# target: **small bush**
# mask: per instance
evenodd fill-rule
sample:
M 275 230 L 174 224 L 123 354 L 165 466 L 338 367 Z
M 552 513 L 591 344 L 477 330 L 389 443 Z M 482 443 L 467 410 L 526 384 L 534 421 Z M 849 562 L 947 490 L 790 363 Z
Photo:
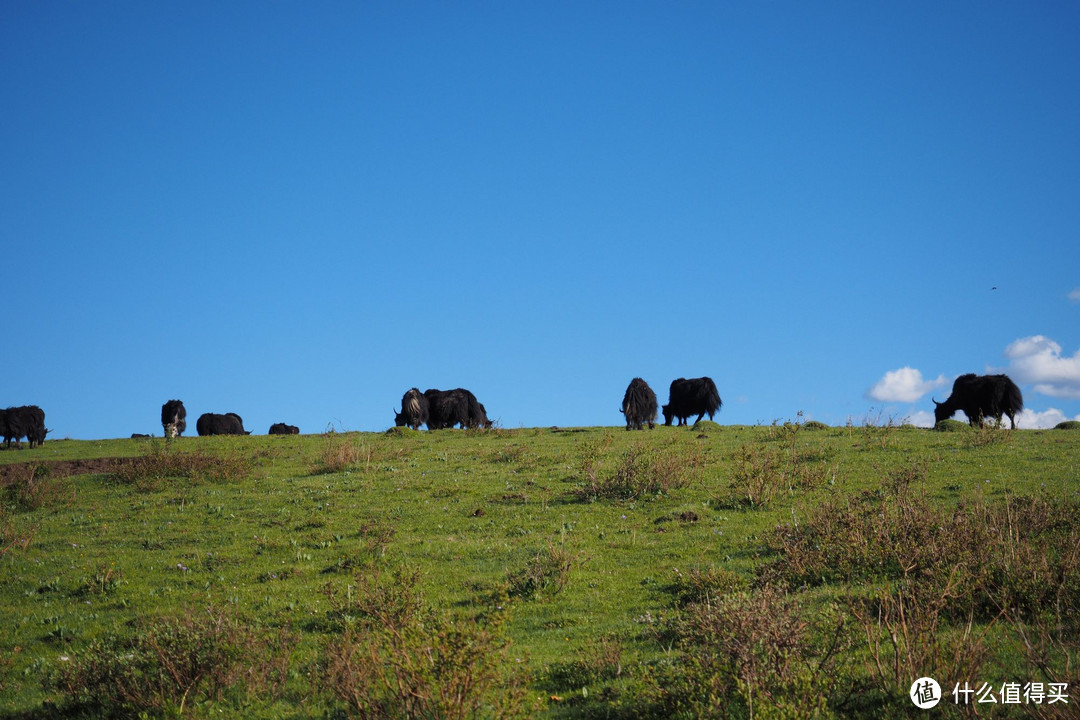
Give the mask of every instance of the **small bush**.
M 850 692 L 855 682 L 839 669 L 842 651 L 847 649 L 842 617 L 828 610 L 814 617 L 796 598 L 775 587 L 765 586 L 749 591 L 734 592 L 712 602 L 689 605 L 671 622 L 671 634 L 680 653 L 673 664 L 657 669 L 638 715 L 646 717 L 756 717 L 816 718 L 831 716 L 830 707 L 840 703 L 842 693 Z
M 513 674 L 506 655 L 509 642 L 503 637 L 498 615 L 483 621 L 458 621 L 429 607 L 419 588 L 419 573 L 400 567 L 387 578 L 379 573 L 357 576 L 356 592 L 342 603 L 339 595 L 330 593 L 335 615 L 351 620 L 340 634 L 327 642 L 322 651 L 318 691 L 327 691 L 343 704 L 348 717 L 369 718 L 473 718 L 477 717 L 526 718 L 532 713 L 526 702 L 525 676 Z
M 73 488 L 65 483 L 62 478 L 52 478 L 48 465 L 27 463 L 20 466 L 6 478 L 3 490 L 7 499 L 22 510 L 31 511 L 46 507 L 54 507 L 60 505 L 68 505 L 74 501 L 75 495 Z
M 1001 444 L 1007 444 L 1012 441 L 1014 435 L 1003 426 L 991 420 L 984 424 L 974 428 L 972 432 L 964 436 L 964 441 L 967 446 L 973 448 L 978 448 Z
M 918 583 L 920 593 L 941 593 L 960 582 L 969 591 L 950 595 L 948 603 L 936 611 L 961 622 L 971 617 L 990 622 L 1006 609 L 1020 619 L 1034 618 L 1045 608 L 1055 608 L 1065 622 L 1080 615 L 1080 582 L 1080 532 L 1074 520 L 1080 512 L 1080 501 L 1049 497 L 1009 498 L 993 505 L 983 500 L 961 504 L 951 513 L 932 508 L 925 499 L 922 483 L 926 467 L 918 463 L 890 474 L 878 492 L 865 492 L 852 499 L 831 498 L 805 511 L 801 524 L 779 526 L 765 541 L 778 559 L 759 568 L 759 577 L 765 581 L 786 583 L 788 587 L 844 582 L 880 581 Z
M 235 453 L 223 456 L 209 455 L 199 451 L 189 453 L 179 452 L 170 445 L 164 445 L 154 442 L 145 455 L 119 461 L 111 477 L 114 481 L 133 486 L 138 490 L 146 492 L 158 490 L 168 480 L 185 479 L 191 481 L 206 481 L 227 482 L 241 479 L 251 472 L 252 460 Z
M 935 424 L 933 430 L 939 432 L 969 432 L 972 430 L 971 426 L 967 423 L 951 419 L 945 419 Z
M 529 599 L 541 599 L 545 594 L 554 595 L 562 591 L 569 580 L 571 571 L 578 560 L 578 556 L 568 551 L 565 547 L 549 544 L 545 550 L 540 552 L 521 569 L 509 574 L 507 581 L 507 595 L 512 598 Z
M 1076 430 L 1080 429 L 1080 421 L 1074 420 L 1070 420 L 1059 423 L 1053 429 L 1062 430 Z
M 673 490 L 686 486 L 695 476 L 696 471 L 705 464 L 704 450 L 697 446 L 689 444 L 678 447 L 674 444 L 662 449 L 658 449 L 639 443 L 630 448 L 618 461 L 614 471 L 609 474 L 602 474 L 599 459 L 591 456 L 584 463 L 584 482 L 573 492 L 579 500 L 609 499 L 620 500 L 629 500 L 669 493 Z
M 328 474 L 356 470 L 368 472 L 386 462 L 399 461 L 408 457 L 410 445 L 406 444 L 389 446 L 371 444 L 361 436 L 354 434 L 340 434 L 330 430 L 323 435 L 325 443 L 312 470 L 313 474 Z M 402 437 L 419 436 L 420 432 L 405 428 L 395 428 L 391 434 Z
M 719 507 L 736 508 L 766 508 L 781 494 L 793 494 L 796 489 L 813 489 L 824 482 L 830 468 L 823 462 L 817 461 L 798 447 L 796 424 L 788 423 L 781 427 L 773 426 L 773 430 L 779 432 L 785 447 L 777 448 L 764 443 L 748 443 L 737 449 L 733 457 L 735 466 L 727 495 L 716 498 Z
M 894 438 L 901 425 L 893 416 L 883 417 L 883 411 L 879 410 L 875 413 L 867 415 L 861 428 L 861 433 L 864 440 L 864 448 L 869 449 L 876 448 L 887 449 Z
M 718 499 L 718 505 L 722 507 L 737 508 L 743 506 L 754 508 L 766 507 L 780 494 L 790 488 L 781 468 L 782 461 L 780 452 L 760 444 L 745 444 L 736 451 L 734 457 L 735 467 L 728 497 Z
M 777 527 L 767 540 L 767 544 L 781 559 L 760 569 L 762 576 L 775 580 L 777 572 L 792 588 L 804 584 L 816 585 L 836 581 L 864 580 L 877 577 L 900 578 L 926 571 L 941 562 L 941 558 L 971 555 L 973 548 L 954 543 L 954 539 L 943 536 L 939 530 L 946 522 L 945 514 L 930 507 L 921 490 L 926 466 L 917 463 L 887 475 L 879 491 L 864 492 L 854 497 L 830 497 L 804 510 L 802 523 Z
M 22 528 L 17 526 L 15 522 L 8 514 L 4 508 L 0 505 L 0 559 L 11 550 L 17 549 L 26 550 L 29 546 L 36 532 L 36 528 Z
M 197 703 L 221 701 L 228 692 L 239 692 L 249 698 L 281 695 L 295 641 L 293 634 L 277 630 L 271 632 L 259 630 L 221 612 L 210 609 L 207 613 L 140 621 L 133 636 L 110 636 L 94 642 L 86 651 L 63 665 L 45 681 L 46 688 L 59 691 L 69 702 L 93 707 L 113 716 L 183 714 L 186 707 Z
M 937 678 L 967 678 L 980 676 L 980 670 L 988 655 L 985 639 L 986 630 L 977 633 L 970 619 L 959 628 L 952 627 L 949 621 L 950 611 L 958 595 L 965 592 L 962 573 L 953 572 L 944 583 L 934 584 L 905 580 L 895 589 L 884 589 L 868 600 L 851 600 L 850 609 L 867 642 L 868 654 L 864 661 L 867 674 L 875 683 L 887 701 L 907 708 L 907 693 L 913 678 L 927 675 Z
M 358 444 L 353 442 L 348 438 L 333 432 L 329 432 L 324 435 L 326 442 L 315 467 L 314 472 L 326 474 L 342 472 L 362 464 L 369 465 L 372 460 L 373 452 L 372 447 L 362 442 Z
M 676 607 L 681 608 L 696 604 L 710 604 L 725 596 L 747 590 L 747 582 L 741 575 L 725 569 L 712 567 L 701 568 L 693 567 L 684 573 L 676 569 L 674 581 L 663 589 L 672 596 Z
M 555 663 L 548 668 L 546 684 L 554 689 L 563 688 L 580 688 L 617 679 L 622 675 L 624 647 L 622 642 L 615 635 L 605 635 L 595 640 L 593 644 L 583 649 L 576 658 L 563 662 Z
M 114 593 L 122 583 L 123 573 L 113 564 L 102 563 L 94 568 L 76 592 L 80 596 L 105 596 Z

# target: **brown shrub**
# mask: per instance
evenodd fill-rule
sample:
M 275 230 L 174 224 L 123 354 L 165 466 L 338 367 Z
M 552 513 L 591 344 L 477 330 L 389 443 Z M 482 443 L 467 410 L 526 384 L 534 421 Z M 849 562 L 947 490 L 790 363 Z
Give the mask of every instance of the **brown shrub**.
M 235 453 L 224 455 L 209 455 L 199 451 L 187 453 L 177 451 L 168 446 L 155 443 L 150 446 L 146 454 L 117 461 L 111 477 L 115 481 L 132 486 L 141 491 L 153 491 L 159 489 L 166 480 L 181 479 L 193 481 L 234 481 L 249 475 L 252 465 L 252 460 Z
M 705 452 L 699 445 L 674 445 L 658 448 L 638 442 L 617 460 L 614 470 L 610 473 L 601 473 L 601 459 L 591 456 L 587 457 L 583 466 L 583 483 L 574 490 L 574 495 L 581 500 L 607 499 L 630 500 L 667 493 L 685 486 L 695 478 L 698 470 L 706 463 Z
M 419 588 L 419 573 L 401 568 L 385 575 L 374 568 L 370 572 L 358 574 L 355 595 L 348 595 L 344 602 L 334 591 L 329 593 L 334 614 L 346 623 L 341 634 L 328 641 L 321 656 L 323 669 L 319 690 L 326 689 L 343 704 L 349 717 L 372 718 L 470 718 L 474 717 L 527 718 L 531 710 L 526 704 L 525 675 L 515 675 L 506 655 L 509 642 L 503 637 L 498 616 L 482 621 L 458 621 L 427 606 Z
M 72 703 L 89 705 L 112 715 L 168 714 L 183 715 L 186 706 L 195 702 L 219 701 L 229 691 L 239 691 L 249 698 L 279 696 L 283 690 L 296 638 L 290 632 L 261 630 L 221 611 L 210 609 L 204 613 L 140 621 L 133 636 L 110 636 L 95 642 L 83 653 L 61 666 L 46 682 L 46 686 L 57 690 Z

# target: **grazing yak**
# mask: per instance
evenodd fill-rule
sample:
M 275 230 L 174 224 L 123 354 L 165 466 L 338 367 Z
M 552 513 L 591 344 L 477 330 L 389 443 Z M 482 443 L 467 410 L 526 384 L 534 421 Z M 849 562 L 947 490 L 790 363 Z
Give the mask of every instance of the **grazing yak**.
M 19 406 L 0 411 L 0 427 L 6 446 L 10 448 L 12 440 L 16 442 L 16 447 L 21 449 L 21 438 L 26 437 L 31 448 L 42 445 L 46 435 L 50 430 L 46 429 L 44 423 L 45 413 L 37 406 Z
M 199 436 L 224 435 L 248 435 L 250 431 L 244 431 L 242 419 L 235 413 L 218 414 L 212 413 L 205 413 L 197 419 L 196 429 Z
M 273 435 L 299 435 L 299 427 L 290 425 L 283 423 L 275 423 L 270 426 L 268 434 Z
M 655 393 L 647 383 L 642 378 L 634 378 L 630 383 L 625 393 L 620 411 L 625 417 L 627 430 L 636 429 L 643 430 L 643 424 L 647 423 L 650 429 L 654 429 L 657 412 L 657 399 Z
M 421 425 L 428 424 L 430 417 L 430 403 L 427 396 L 414 387 L 407 391 L 402 398 L 400 412 L 395 412 L 395 426 L 408 426 L 417 431 Z
M 696 425 L 706 413 L 711 421 L 716 412 L 721 408 L 722 402 L 714 381 L 708 377 L 690 379 L 680 378 L 672 381 L 669 391 L 669 403 L 661 407 L 666 426 L 671 426 L 673 418 L 678 418 L 678 426 L 685 426 L 690 415 L 697 414 Z
M 939 402 L 932 398 L 935 405 L 935 422 L 938 423 L 953 416 L 958 411 L 963 411 L 972 427 L 981 426 L 985 418 L 992 417 L 1000 424 L 1003 414 L 1009 418 L 1012 430 L 1016 428 L 1015 417 L 1023 408 L 1022 392 L 1008 376 L 1002 374 L 981 376 L 969 373 L 958 377 L 954 382 L 952 393 L 946 401 Z
M 180 436 L 186 428 L 186 410 L 183 404 L 180 400 L 170 400 L 162 406 L 161 413 L 161 420 L 165 437 L 170 438 Z
M 429 404 L 429 415 L 427 426 L 429 430 L 452 428 L 459 424 L 462 428 L 490 428 L 493 424 L 488 418 L 484 407 L 470 390 L 459 388 L 447 391 L 428 389 L 423 394 Z

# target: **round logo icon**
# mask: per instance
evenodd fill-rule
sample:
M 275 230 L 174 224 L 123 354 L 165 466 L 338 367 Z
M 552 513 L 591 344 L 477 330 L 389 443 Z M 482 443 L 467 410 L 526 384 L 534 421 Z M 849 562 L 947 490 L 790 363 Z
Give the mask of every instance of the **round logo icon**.
M 909 694 L 914 704 L 921 709 L 927 709 L 935 707 L 941 699 L 941 688 L 937 681 L 929 677 L 923 677 L 916 680 L 912 685 Z

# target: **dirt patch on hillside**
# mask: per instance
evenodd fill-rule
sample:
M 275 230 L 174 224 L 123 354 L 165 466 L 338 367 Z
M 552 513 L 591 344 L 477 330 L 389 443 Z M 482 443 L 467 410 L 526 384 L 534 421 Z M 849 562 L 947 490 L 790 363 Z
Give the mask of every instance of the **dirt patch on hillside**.
M 0 464 L 0 485 L 4 485 L 33 477 L 44 477 L 57 478 L 87 474 L 111 474 L 123 462 L 124 458 L 96 458 L 90 459 L 51 461 L 44 460 L 7 464 Z

